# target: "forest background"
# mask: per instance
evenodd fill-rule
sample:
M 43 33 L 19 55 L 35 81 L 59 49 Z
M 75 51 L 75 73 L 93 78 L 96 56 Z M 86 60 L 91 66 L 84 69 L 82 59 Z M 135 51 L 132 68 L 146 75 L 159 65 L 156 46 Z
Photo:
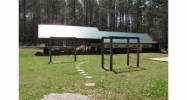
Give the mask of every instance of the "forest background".
M 123 32 L 142 33 L 146 33 L 153 37 L 157 41 L 162 44 L 160 46 L 166 50 L 168 49 L 168 0 L 19 0 L 19 42 L 28 42 L 33 43 L 39 41 L 38 36 L 38 24 L 47 24 L 79 26 L 97 27 L 101 31 L 112 31 Z

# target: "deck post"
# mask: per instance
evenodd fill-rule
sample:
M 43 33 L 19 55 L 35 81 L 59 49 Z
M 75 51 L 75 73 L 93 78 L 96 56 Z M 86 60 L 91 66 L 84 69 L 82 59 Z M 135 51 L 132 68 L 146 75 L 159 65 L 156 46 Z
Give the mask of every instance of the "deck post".
M 85 46 L 85 51 L 87 51 L 86 46 L 86 42 L 88 41 L 84 40 Z
M 112 39 L 114 38 L 110 37 L 110 71 L 112 71 L 113 67 L 112 69 L 113 65 L 113 43 Z
M 129 66 L 129 39 L 127 39 L 127 66 Z
M 52 40 L 50 36 L 49 42 L 50 48 L 49 46 L 50 52 L 50 62 L 52 62 L 52 49 L 51 51 L 52 47 L 51 46 Z
M 137 42 L 137 67 L 139 67 L 139 47 L 140 39 L 138 37 Z
M 101 65 L 103 69 L 104 67 L 104 37 L 102 37 L 101 44 Z
M 74 62 L 76 62 L 76 37 L 74 40 Z

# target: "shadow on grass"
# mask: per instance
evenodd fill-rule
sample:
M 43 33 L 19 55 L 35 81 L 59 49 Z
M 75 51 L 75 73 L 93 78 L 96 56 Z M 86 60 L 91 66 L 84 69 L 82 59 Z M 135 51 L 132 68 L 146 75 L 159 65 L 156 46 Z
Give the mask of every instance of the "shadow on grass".
M 48 62 L 48 64 L 57 64 L 70 63 L 75 63 L 72 61 L 63 61 L 61 62 Z
M 41 47 L 31 46 L 19 46 L 19 48 L 24 49 L 43 49 L 45 47 Z
M 102 68 L 106 71 L 110 71 L 110 70 L 103 67 Z
M 69 52 L 65 53 L 61 54 L 63 53 L 59 54 L 61 53 L 52 53 L 52 56 L 61 56 L 70 55 L 74 55 L 74 53 L 73 52 L 67 53 Z M 78 53 L 75 55 L 100 55 L 100 53 Z M 44 54 L 40 52 L 37 52 L 33 55 L 38 56 L 49 56 L 49 54 Z
M 168 54 L 168 52 L 159 52 L 162 54 Z
M 52 62 L 50 61 L 46 64 L 57 64 L 70 63 L 74 63 L 74 61 L 66 61 L 56 62 Z
M 118 74 L 128 72 L 132 72 L 139 71 L 148 70 L 144 68 L 139 68 L 131 66 L 128 68 L 123 68 L 112 70 L 115 74 Z
M 74 63 L 74 61 L 61 61 L 63 62 L 59 62 L 62 63 Z
M 112 69 L 114 70 L 108 70 L 110 69 L 102 68 L 106 71 L 111 71 L 115 73 L 116 74 L 118 74 L 128 72 L 132 72 L 139 71 L 148 70 L 144 68 L 139 68 L 131 66 L 128 68 L 124 68 L 114 69 L 116 70 Z

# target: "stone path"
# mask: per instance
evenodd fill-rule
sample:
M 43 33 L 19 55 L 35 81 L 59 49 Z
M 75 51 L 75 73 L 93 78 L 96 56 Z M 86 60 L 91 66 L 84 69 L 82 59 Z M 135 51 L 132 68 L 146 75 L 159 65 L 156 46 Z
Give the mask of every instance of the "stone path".
M 87 76 L 89 74 L 81 74 Z
M 77 70 L 78 72 L 82 72 L 84 70 Z
M 80 74 L 85 74 L 85 72 L 80 72 Z
M 95 83 L 85 83 L 85 86 L 95 86 Z
M 89 78 L 88 79 L 93 77 L 91 76 L 85 76 L 85 78 Z
M 95 86 L 95 83 L 87 83 L 89 81 L 91 81 L 89 80 L 93 77 L 92 76 L 88 76 L 88 74 L 82 69 L 81 69 L 80 65 L 86 63 L 84 62 L 89 62 L 87 61 L 79 63 L 76 65 L 77 70 L 80 74 L 85 76 L 87 82 L 86 81 L 85 86 Z
M 44 98 L 40 99 L 43 100 L 90 100 L 88 96 L 79 94 L 65 93 L 60 94 L 54 93 L 50 93 L 52 94 L 44 95 Z M 88 83 L 92 80 L 89 80 L 93 77 L 92 76 L 88 76 L 88 74 L 82 69 L 81 69 L 80 65 L 86 63 L 84 62 L 89 62 L 87 61 L 79 63 L 74 67 L 76 67 L 78 72 L 82 75 L 85 76 L 86 81 L 85 86 L 95 86 L 95 83 Z

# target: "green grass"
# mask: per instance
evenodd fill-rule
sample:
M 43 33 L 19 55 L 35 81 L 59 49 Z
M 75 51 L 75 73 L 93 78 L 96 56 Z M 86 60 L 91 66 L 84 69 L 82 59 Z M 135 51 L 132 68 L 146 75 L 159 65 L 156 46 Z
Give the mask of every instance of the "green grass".
M 107 71 L 109 68 L 109 55 L 105 55 L 105 70 L 101 68 L 101 55 L 77 55 L 77 62 L 74 62 L 74 57 L 69 55 L 57 56 L 53 56 L 53 62 L 48 64 L 49 60 L 49 56 L 35 56 L 34 54 L 37 52 L 41 52 L 41 49 L 33 48 L 23 48 L 23 47 L 19 49 L 19 100 L 34 100 L 43 98 L 43 96 L 52 93 L 62 93 L 66 92 L 75 93 L 79 93 L 85 95 L 91 95 L 93 100 L 125 100 L 123 99 L 130 100 L 168 100 L 168 62 L 162 62 L 143 59 L 150 57 L 158 57 L 167 56 L 167 54 L 155 53 L 140 53 L 140 68 L 135 68 L 126 66 L 126 54 L 116 54 L 113 56 L 114 60 L 113 71 Z M 92 79 L 86 79 L 81 75 L 77 72 L 76 65 L 77 64 L 85 61 L 89 61 L 79 66 L 89 75 L 92 76 Z M 136 66 L 136 54 L 130 54 L 130 66 Z M 86 82 L 93 82 L 97 85 L 94 87 L 86 87 L 84 86 Z

